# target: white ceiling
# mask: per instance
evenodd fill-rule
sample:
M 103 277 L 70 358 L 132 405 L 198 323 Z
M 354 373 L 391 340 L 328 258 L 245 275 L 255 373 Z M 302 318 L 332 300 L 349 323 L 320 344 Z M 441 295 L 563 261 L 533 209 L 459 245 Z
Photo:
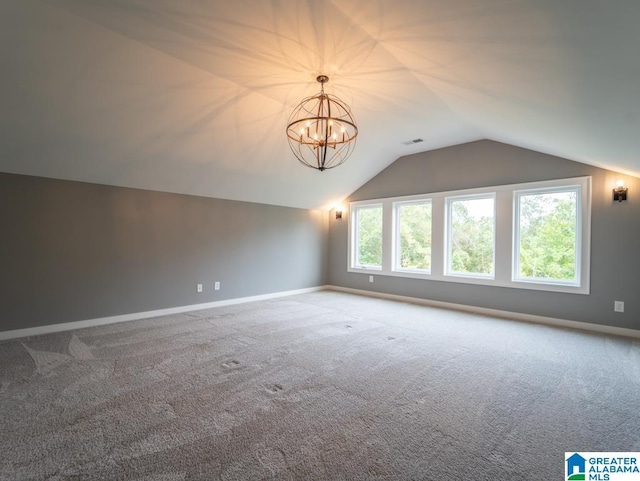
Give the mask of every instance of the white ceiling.
M 640 175 L 640 27 L 640 0 L 207 0 L 8 0 L 0 3 L 0 171 L 306 208 L 325 208 L 342 199 L 402 155 L 485 138 L 504 142 L 635 175 Z M 292 109 L 303 97 L 318 93 L 317 74 L 330 75 L 326 90 L 348 102 L 359 125 L 358 146 L 347 164 L 322 173 L 300 166 L 286 143 L 285 124 Z M 419 137 L 425 142 L 407 147 L 402 142 Z

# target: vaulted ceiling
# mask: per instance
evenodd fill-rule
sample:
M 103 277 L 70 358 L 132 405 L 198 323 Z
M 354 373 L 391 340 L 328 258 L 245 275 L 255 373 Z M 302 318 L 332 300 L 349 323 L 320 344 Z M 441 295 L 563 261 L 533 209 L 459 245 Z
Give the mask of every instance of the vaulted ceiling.
M 0 3 L 0 171 L 305 208 L 325 208 L 348 195 L 402 155 L 487 138 L 638 176 L 640 172 L 640 27 L 640 3 L 636 0 L 203 0 L 9 0 Z M 302 98 L 319 92 L 315 77 L 322 72 L 331 78 L 325 89 L 349 103 L 360 128 L 356 150 L 344 166 L 320 173 L 299 164 L 288 147 L 284 130 L 290 112 Z M 421 137 L 425 142 L 408 146 L 402 142 Z

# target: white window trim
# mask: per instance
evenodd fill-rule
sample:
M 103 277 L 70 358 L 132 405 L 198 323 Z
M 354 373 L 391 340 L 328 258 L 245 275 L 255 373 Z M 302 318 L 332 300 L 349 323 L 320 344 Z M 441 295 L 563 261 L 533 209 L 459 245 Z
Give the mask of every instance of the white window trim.
M 580 177 L 453 191 L 351 202 L 348 230 L 348 247 L 347 272 L 364 273 L 395 277 L 422 279 L 437 281 L 579 294 L 589 294 L 590 290 L 591 193 L 591 176 Z M 544 189 L 550 190 L 580 185 L 579 207 L 578 218 L 582 220 L 579 226 L 580 240 L 579 285 L 568 285 L 564 283 L 521 280 L 515 279 L 514 270 L 516 213 L 515 196 L 518 191 L 538 191 Z M 446 274 L 446 232 L 448 228 L 446 202 L 447 197 L 477 196 L 495 194 L 494 255 L 494 278 L 451 274 Z M 395 237 L 395 211 L 394 204 L 415 202 L 418 201 L 431 201 L 432 209 L 432 247 L 431 272 L 394 269 L 394 253 L 397 241 Z M 354 213 L 357 206 L 383 205 L 383 240 L 382 267 L 357 267 L 353 265 L 355 252 Z

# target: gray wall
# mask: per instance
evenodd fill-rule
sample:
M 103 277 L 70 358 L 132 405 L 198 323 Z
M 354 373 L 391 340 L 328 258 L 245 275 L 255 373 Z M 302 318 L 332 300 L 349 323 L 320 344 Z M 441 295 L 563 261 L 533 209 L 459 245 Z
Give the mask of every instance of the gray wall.
M 400 158 L 350 196 L 347 202 L 352 201 L 537 181 L 588 175 L 592 176 L 591 295 L 551 293 L 540 291 L 504 288 L 383 276 L 376 276 L 373 284 L 368 283 L 368 275 L 347 272 L 348 215 L 341 221 L 331 216 L 329 232 L 329 283 L 333 285 L 454 303 L 640 330 L 640 183 L 638 179 L 556 157 L 491 141 L 485 140 Z M 620 204 L 612 202 L 612 190 L 618 178 L 624 178 L 629 188 L 628 202 Z M 613 313 L 614 300 L 625 301 L 625 313 Z
M 9 330 L 160 309 L 317 286 L 326 284 L 328 214 L 324 212 L 56 180 L 0 173 L 0 221 L 2 228 L 0 247 L 0 331 Z M 204 283 L 204 293 L 196 293 L 196 283 Z M 214 292 L 213 281 L 220 281 L 222 289 Z

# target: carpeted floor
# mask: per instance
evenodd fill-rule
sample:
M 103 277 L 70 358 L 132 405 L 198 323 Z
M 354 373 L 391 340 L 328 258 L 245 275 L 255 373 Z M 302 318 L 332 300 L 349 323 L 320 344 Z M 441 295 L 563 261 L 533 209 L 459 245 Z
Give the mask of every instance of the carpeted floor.
M 564 451 L 640 451 L 640 343 L 633 340 L 496 319 L 402 303 L 326 291 L 316 293 L 10 341 L 0 342 L 0 479 L 5 480 L 331 480 L 504 480 L 563 479 Z

